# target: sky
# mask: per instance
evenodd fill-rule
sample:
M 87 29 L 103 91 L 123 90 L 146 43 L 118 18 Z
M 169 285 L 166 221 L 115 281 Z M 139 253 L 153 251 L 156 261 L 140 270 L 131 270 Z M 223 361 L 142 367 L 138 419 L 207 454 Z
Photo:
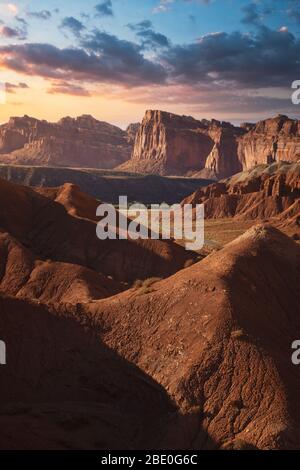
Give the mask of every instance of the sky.
M 146 109 L 160 109 L 201 118 L 226 120 L 236 123 L 247 121 L 254 122 L 280 113 L 298 117 L 300 108 L 291 103 L 291 85 L 294 80 L 300 80 L 300 0 L 65 0 L 41 0 L 0 1 L 0 122 L 5 122 L 11 116 L 29 115 L 53 121 L 67 115 L 91 114 L 98 119 L 107 121 L 125 128 L 129 123 L 141 121 Z

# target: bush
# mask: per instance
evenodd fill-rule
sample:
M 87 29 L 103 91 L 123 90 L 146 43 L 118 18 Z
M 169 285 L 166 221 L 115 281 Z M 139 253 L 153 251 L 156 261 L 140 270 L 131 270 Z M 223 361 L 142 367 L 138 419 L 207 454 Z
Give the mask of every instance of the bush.
M 234 338 L 241 338 L 245 337 L 245 334 L 243 330 L 241 329 L 237 329 L 239 330 L 235 330 L 231 332 L 231 337 Z
M 143 285 L 143 281 L 141 280 L 137 280 L 133 283 L 132 287 L 136 289 L 139 288 L 141 288 Z
M 151 286 L 157 282 L 158 282 L 163 279 L 159 277 L 153 277 L 143 280 L 137 280 L 134 282 L 132 287 L 135 289 L 143 289 L 143 293 L 149 293 L 145 291 L 151 288 Z M 151 289 L 151 293 L 153 290 L 154 289 Z
M 153 277 L 151 278 L 145 279 L 143 283 L 143 287 L 147 287 L 146 288 L 151 286 L 156 283 L 162 280 L 162 278 L 158 277 Z
M 145 295 L 153 292 L 154 290 L 154 289 L 150 287 L 146 287 L 145 286 L 141 287 L 138 291 L 137 295 Z

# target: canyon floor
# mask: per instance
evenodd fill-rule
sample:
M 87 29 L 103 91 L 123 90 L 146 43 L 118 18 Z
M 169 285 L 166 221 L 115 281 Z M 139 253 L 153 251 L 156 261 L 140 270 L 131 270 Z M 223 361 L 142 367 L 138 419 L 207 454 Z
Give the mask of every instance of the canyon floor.
M 92 196 L 108 203 L 118 204 L 120 195 L 127 195 L 129 202 L 138 202 L 146 204 L 165 202 L 169 204 L 178 203 L 184 198 L 188 196 L 202 185 L 206 185 L 212 181 L 199 178 L 177 177 L 162 177 L 158 175 L 149 175 L 111 170 L 104 170 L 89 168 L 51 167 L 18 165 L 4 164 L 0 163 L 0 177 L 13 183 L 21 184 L 34 187 L 56 187 L 61 186 L 66 182 L 78 185 L 82 191 L 88 193 Z

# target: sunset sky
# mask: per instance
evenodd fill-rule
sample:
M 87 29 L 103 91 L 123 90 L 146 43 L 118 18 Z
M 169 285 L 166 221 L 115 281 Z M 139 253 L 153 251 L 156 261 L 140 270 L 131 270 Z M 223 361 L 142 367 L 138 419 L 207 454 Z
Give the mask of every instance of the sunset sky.
M 0 105 L 0 122 L 4 122 L 12 115 L 28 114 L 38 118 L 56 120 L 65 115 L 91 114 L 95 117 L 124 127 L 131 122 L 140 121 L 146 108 L 162 109 L 181 114 L 188 114 L 201 118 L 216 118 L 235 122 L 253 121 L 279 113 L 299 117 L 300 108 L 291 104 L 291 82 L 300 79 L 300 0 L 255 0 L 123 0 L 65 0 L 31 1 L 22 0 L 12 3 L 0 1 L 0 79 L 2 83 L 1 97 L 7 100 Z

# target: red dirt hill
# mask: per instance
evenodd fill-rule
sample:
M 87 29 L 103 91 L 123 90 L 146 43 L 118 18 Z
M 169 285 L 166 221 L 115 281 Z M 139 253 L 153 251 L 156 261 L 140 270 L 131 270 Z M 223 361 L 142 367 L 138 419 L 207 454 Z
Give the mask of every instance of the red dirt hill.
M 7 297 L 0 296 L 0 324 L 1 338 L 6 341 L 7 353 L 7 365 L 1 366 L 0 385 L 0 421 L 1 427 L 0 449 L 51 449 L 123 449 L 148 448 L 156 445 L 167 418 L 175 414 L 175 409 L 162 387 L 132 364 L 125 360 L 95 337 L 93 324 L 78 308 L 72 312 L 62 308 L 56 308 Z
M 171 241 L 155 240 L 99 240 L 96 236 L 96 221 L 90 219 L 92 215 L 92 207 L 97 207 L 97 202 L 88 196 L 81 194 L 78 188 L 68 185 L 59 190 L 49 191 L 48 197 L 29 188 L 13 184 L 0 179 L 0 227 L 14 237 L 32 252 L 39 259 L 45 259 L 84 266 L 106 276 L 110 276 L 116 281 L 132 282 L 138 279 L 145 279 L 153 276 L 166 277 L 184 266 L 187 260 L 195 257 L 195 253 L 190 253 Z M 83 202 L 88 202 L 87 207 Z
M 1 448 L 49 449 L 94 449 L 181 448 L 194 449 L 227 448 L 291 449 L 300 447 L 298 392 L 300 385 L 300 370 L 291 363 L 291 343 L 300 337 L 300 321 L 298 313 L 300 300 L 300 246 L 273 227 L 257 226 L 224 248 L 198 263 L 148 287 L 134 288 L 107 299 L 88 301 L 75 305 L 49 305 L 0 295 L 0 335 L 7 345 L 8 357 L 0 381 L 0 398 Z M 15 251 L 22 248 L 13 246 L 8 266 Z M 28 256 L 30 264 L 30 254 L 16 254 L 16 258 Z M 6 243 L 14 243 L 3 235 Z
M 99 326 L 98 333 L 99 337 L 128 361 L 133 362 L 166 389 L 189 423 L 184 435 L 179 421 L 174 420 L 162 442 L 162 446 L 199 449 L 212 447 L 241 448 L 257 447 L 261 449 L 299 448 L 300 442 L 299 424 L 300 414 L 298 391 L 300 386 L 300 369 L 291 364 L 291 343 L 300 336 L 299 304 L 300 300 L 300 246 L 273 227 L 259 226 L 251 229 L 238 239 L 190 268 L 181 271 L 170 278 L 153 285 L 152 291 L 133 290 L 117 295 L 115 303 L 105 299 L 92 304 L 84 311 Z

